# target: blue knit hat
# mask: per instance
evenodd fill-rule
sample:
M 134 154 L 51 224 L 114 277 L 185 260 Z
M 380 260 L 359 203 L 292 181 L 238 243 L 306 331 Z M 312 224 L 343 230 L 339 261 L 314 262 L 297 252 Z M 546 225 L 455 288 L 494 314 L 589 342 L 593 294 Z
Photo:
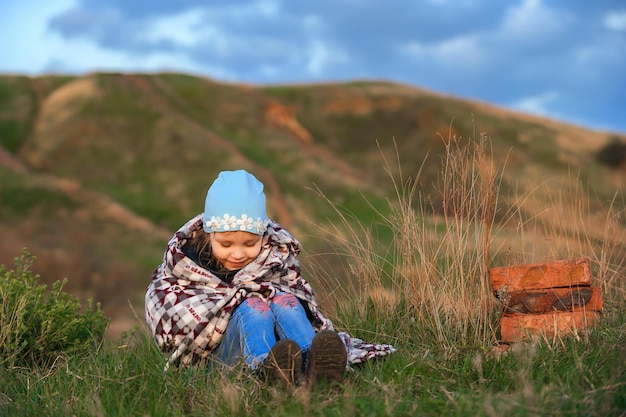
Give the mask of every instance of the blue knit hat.
M 203 216 L 203 227 L 206 232 L 245 231 L 263 236 L 267 228 L 268 219 L 266 213 L 266 200 L 263 190 L 263 184 L 256 179 L 253 175 L 243 170 L 235 171 L 222 171 L 208 190 L 205 202 L 205 208 Z

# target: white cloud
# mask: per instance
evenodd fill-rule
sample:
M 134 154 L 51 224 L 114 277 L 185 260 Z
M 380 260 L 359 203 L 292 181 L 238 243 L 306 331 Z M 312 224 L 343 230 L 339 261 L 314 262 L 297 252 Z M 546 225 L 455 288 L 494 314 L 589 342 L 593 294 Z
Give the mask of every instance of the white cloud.
M 270 1 L 266 0 L 264 1 L 260 1 L 255 4 L 254 8 L 256 11 L 264 16 L 278 16 L 280 9 L 279 4 L 275 1 Z
M 212 35 L 212 30 L 210 26 L 202 26 L 202 14 L 201 10 L 190 10 L 179 14 L 161 17 L 148 23 L 143 33 L 138 39 L 151 42 L 166 41 L 170 41 L 181 46 L 191 46 L 195 45 L 199 37 Z
M 524 0 L 519 6 L 513 7 L 507 13 L 501 24 L 501 28 L 503 35 L 512 38 L 517 38 L 526 42 L 530 41 L 533 42 L 560 31 L 569 21 L 570 17 L 565 10 L 559 10 L 557 14 L 555 10 L 543 5 L 541 0 Z
M 483 56 L 483 51 L 477 41 L 476 36 L 465 36 L 457 37 L 443 41 L 436 45 L 433 52 L 442 62 L 453 62 L 464 67 L 468 66 L 471 67 L 479 66 Z
M 545 115 L 551 113 L 549 105 L 558 99 L 559 95 L 556 91 L 547 91 L 540 94 L 523 98 L 511 104 L 509 107 L 524 112 L 535 114 L 541 114 Z
M 525 31 L 530 26 L 532 26 L 540 10 L 541 4 L 540 0 L 525 0 L 518 6 L 511 8 L 505 17 L 502 26 L 510 29 L 514 31 Z
M 603 22 L 605 26 L 609 29 L 617 31 L 626 31 L 626 11 L 622 11 L 620 12 L 610 12 L 605 15 Z
M 476 34 L 467 34 L 469 35 L 455 37 L 432 43 L 412 42 L 399 47 L 398 51 L 413 62 L 422 65 L 426 65 L 437 68 L 447 74 L 457 74 L 462 73 L 466 76 L 472 74 L 477 74 L 488 64 L 490 53 L 479 43 L 482 35 Z
M 47 22 L 52 16 L 75 6 L 75 0 L 60 0 L 52 2 L 45 0 L 38 1 L 0 2 L 0 14 L 2 18 L 2 28 L 0 32 L 3 40 L 0 44 L 0 72 L 15 72 L 33 74 L 42 70 L 49 60 L 48 54 L 51 49 L 61 48 L 63 44 L 57 35 L 50 34 L 47 30 Z
M 345 63 L 349 61 L 348 55 L 319 41 L 313 41 L 313 42 L 308 51 L 307 69 L 310 74 L 314 76 L 321 76 L 331 67 L 335 64 Z
M 101 71 L 137 72 L 174 71 L 182 71 L 190 73 L 205 74 L 207 69 L 196 64 L 186 56 L 182 54 L 162 53 L 153 53 L 142 55 L 140 58 L 132 54 L 118 51 L 105 50 L 86 40 L 78 39 L 70 41 L 66 40 L 59 44 L 51 43 L 52 48 L 46 56 L 47 61 L 41 63 L 40 70 L 46 72 L 78 74 Z

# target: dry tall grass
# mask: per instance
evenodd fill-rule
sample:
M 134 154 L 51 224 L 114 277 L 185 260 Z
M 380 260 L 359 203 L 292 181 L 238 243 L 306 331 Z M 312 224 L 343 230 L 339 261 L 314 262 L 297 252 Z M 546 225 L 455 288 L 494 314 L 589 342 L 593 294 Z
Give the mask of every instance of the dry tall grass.
M 342 222 L 323 231 L 342 247 L 336 251 L 345 257 L 350 281 L 338 284 L 336 278 L 318 269 L 315 276 L 322 284 L 322 291 L 340 305 L 347 302 L 360 308 L 362 317 L 372 317 L 366 310 L 369 302 L 376 306 L 374 316 L 387 321 L 389 314 L 396 314 L 399 322 L 410 323 L 428 336 L 427 343 L 433 343 L 443 349 L 456 349 L 460 346 L 490 346 L 497 342 L 497 323 L 500 307 L 490 287 L 488 269 L 494 266 L 573 258 L 585 256 L 591 258 L 597 280 L 602 284 L 604 293 L 624 293 L 624 229 L 624 206 L 618 192 L 607 207 L 602 207 L 583 191 L 579 178 L 559 178 L 560 186 L 554 187 L 555 179 L 537 184 L 520 182 L 512 188 L 510 177 L 507 186 L 513 195 L 500 195 L 505 179 L 505 160 L 500 167 L 494 161 L 489 137 L 482 135 L 477 139 L 453 137 L 443 139 L 446 151 L 441 160 L 441 171 L 433 193 L 420 188 L 420 172 L 413 178 L 403 176 L 401 167 L 392 170 L 388 160 L 385 165 L 396 192 L 388 215 L 380 214 L 383 222 L 393 233 L 391 245 L 384 249 L 374 237 L 374 230 L 329 201 L 341 216 Z M 383 329 L 386 335 L 396 334 L 400 329 Z M 392 172 L 399 172 L 395 179 Z
M 446 151 L 442 164 L 440 180 L 436 187 L 436 195 L 425 194 L 419 187 L 419 171 L 414 178 L 404 178 L 401 169 L 392 170 L 389 161 L 385 161 L 386 169 L 395 189 L 395 200 L 390 202 L 390 215 L 381 215 L 383 221 L 393 234 L 392 246 L 382 253 L 371 229 L 337 207 L 343 223 L 324 231 L 341 242 L 349 267 L 353 279 L 350 286 L 343 283 L 339 300 L 356 300 L 364 307 L 370 299 L 388 315 L 392 306 L 404 305 L 401 320 L 408 320 L 429 332 L 443 349 L 470 343 L 491 344 L 495 339 L 493 317 L 497 311 L 488 281 L 489 255 L 500 174 L 488 152 L 489 139 L 484 137 L 477 141 L 452 137 L 445 140 Z M 399 178 L 394 178 L 391 172 L 399 172 Z M 331 282 L 330 278 L 321 278 L 325 282 Z

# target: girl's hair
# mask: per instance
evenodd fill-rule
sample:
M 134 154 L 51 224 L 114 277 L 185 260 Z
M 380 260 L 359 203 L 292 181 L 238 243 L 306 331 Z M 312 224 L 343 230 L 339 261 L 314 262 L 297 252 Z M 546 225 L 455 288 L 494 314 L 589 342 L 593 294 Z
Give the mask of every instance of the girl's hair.
M 186 244 L 196 252 L 198 257 L 198 264 L 203 265 L 208 265 L 213 259 L 211 248 L 210 239 L 210 234 L 206 232 L 202 229 L 198 229 L 193 231 L 187 241 Z

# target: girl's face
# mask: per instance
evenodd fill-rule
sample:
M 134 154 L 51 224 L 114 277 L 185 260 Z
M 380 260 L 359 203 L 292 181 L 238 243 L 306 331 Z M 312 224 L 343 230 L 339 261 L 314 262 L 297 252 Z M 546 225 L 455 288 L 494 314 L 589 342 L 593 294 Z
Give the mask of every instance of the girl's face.
M 240 269 L 252 262 L 260 254 L 262 243 L 262 236 L 244 231 L 233 231 L 231 232 L 216 232 L 210 233 L 211 250 L 214 258 L 226 269 L 231 271 Z

